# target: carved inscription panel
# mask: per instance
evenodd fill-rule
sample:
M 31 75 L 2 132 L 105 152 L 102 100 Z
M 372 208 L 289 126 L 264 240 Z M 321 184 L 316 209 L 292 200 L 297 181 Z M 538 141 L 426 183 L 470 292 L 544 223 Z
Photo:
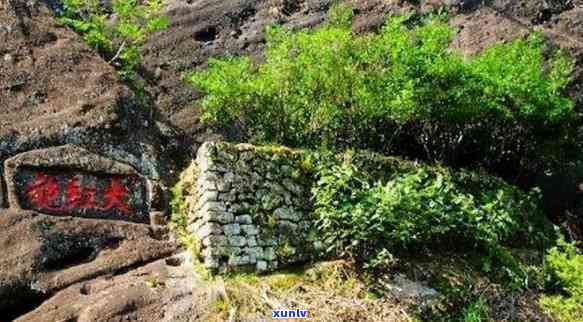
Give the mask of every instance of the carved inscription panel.
M 138 222 L 149 222 L 147 190 L 145 181 L 139 177 L 130 175 L 104 175 L 65 169 L 26 167 L 18 170 L 14 178 L 16 191 L 20 206 L 24 209 L 28 209 L 55 215 L 87 217 L 91 218 L 116 219 Z

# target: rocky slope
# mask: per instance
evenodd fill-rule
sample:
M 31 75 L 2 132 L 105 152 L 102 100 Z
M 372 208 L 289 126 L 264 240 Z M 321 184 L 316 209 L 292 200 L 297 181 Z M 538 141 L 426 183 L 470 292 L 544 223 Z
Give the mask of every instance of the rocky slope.
M 197 308 L 193 306 L 193 285 L 203 285 L 201 280 L 196 279 L 187 266 L 181 266 L 183 257 L 175 256 L 150 263 L 127 272 L 123 271 L 117 274 L 106 275 L 83 282 L 76 283 L 60 292 L 44 303 L 37 309 L 30 313 L 20 317 L 15 321 L 87 321 L 162 321 L 169 322 L 194 320 Z
M 143 51 L 146 71 L 149 76 L 150 90 L 162 115 L 173 124 L 190 133 L 200 133 L 195 101 L 201 94 L 183 83 L 182 76 L 187 72 L 204 67 L 209 57 L 237 55 L 245 54 L 260 58 L 265 45 L 264 28 L 271 24 L 279 24 L 293 28 L 309 28 L 321 24 L 324 20 L 328 9 L 333 1 L 327 0 L 234 0 L 220 1 L 198 0 L 174 0 L 168 5 L 167 14 L 171 20 L 170 27 L 152 37 Z M 577 99 L 580 110 L 583 106 L 583 95 L 581 89 L 583 78 L 583 1 L 537 0 L 437 0 L 416 1 L 395 0 L 351 0 L 357 11 L 352 28 L 358 32 L 365 32 L 380 27 L 390 15 L 411 11 L 422 13 L 436 12 L 442 7 L 452 13 L 451 25 L 460 30 L 453 43 L 464 55 L 471 55 L 495 42 L 506 41 L 522 36 L 533 30 L 541 30 L 552 42 L 570 52 L 577 60 L 577 72 L 570 93 Z
M 170 0 L 165 11 L 171 20 L 170 28 L 154 35 L 143 49 L 144 65 L 141 71 L 154 104 L 151 108 L 140 105 L 132 92 L 118 79 L 115 70 L 73 32 L 60 24 L 47 7 L 58 8 L 58 1 L 30 2 L 22 0 L 0 1 L 0 174 L 3 161 L 21 152 L 66 144 L 78 144 L 93 152 L 130 164 L 145 176 L 170 180 L 179 160 L 190 155 L 197 145 L 210 135 L 197 121 L 198 110 L 195 101 L 201 94 L 183 82 L 183 73 L 205 67 L 208 57 L 249 54 L 260 60 L 265 44 L 263 30 L 267 25 L 276 23 L 295 28 L 307 28 L 321 25 L 332 0 Z M 124 222 L 50 216 L 28 211 L 0 210 L 0 314 L 2 321 L 20 317 L 22 321 L 117 321 L 123 318 L 142 321 L 180 321 L 193 319 L 191 290 L 184 289 L 181 281 L 191 278 L 181 272 L 173 259 L 168 260 L 177 250 L 176 243 L 148 226 Z M 353 0 L 358 13 L 352 26 L 356 32 L 366 32 L 379 27 L 389 15 L 410 10 L 428 14 L 443 6 L 453 14 L 451 24 L 459 29 L 453 45 L 466 55 L 471 55 L 492 43 L 520 37 L 533 30 L 541 30 L 551 42 L 570 52 L 577 60 L 577 71 L 570 92 L 583 112 L 583 0 L 438 0 L 416 1 L 382 0 Z M 0 208 L 6 207 L 0 181 Z M 156 291 L 161 282 L 166 286 L 164 293 Z
M 154 35 L 143 49 L 145 66 L 142 74 L 149 84 L 148 88 L 159 112 L 159 117 L 181 130 L 190 138 L 200 143 L 210 136 L 198 121 L 199 110 L 196 101 L 202 94 L 184 82 L 183 78 L 186 73 L 206 67 L 208 57 L 226 57 L 236 55 L 250 55 L 260 60 L 265 47 L 264 28 L 272 24 L 279 24 L 291 28 L 313 28 L 324 22 L 327 11 L 334 1 L 326 0 L 262 0 L 244 1 L 174 0 L 168 3 L 167 13 L 171 21 L 170 27 Z M 356 9 L 356 16 L 353 21 L 353 31 L 362 33 L 379 28 L 391 15 L 414 11 L 420 14 L 431 14 L 446 10 L 450 15 L 450 25 L 458 30 L 451 46 L 466 56 L 470 56 L 497 42 L 506 42 L 533 32 L 541 32 L 551 44 L 569 53 L 576 61 L 575 72 L 568 92 L 576 103 L 577 112 L 583 113 L 583 0 L 425 0 L 421 1 L 399 0 L 349 0 Z M 566 209 L 573 208 L 576 201 L 577 186 L 583 179 L 567 172 L 548 177 L 543 174 L 526 179 L 525 186 L 543 186 L 547 211 L 555 218 L 560 218 Z M 580 135 L 583 139 L 583 129 Z
M 31 212 L 0 211 L 0 228 L 3 232 L 0 238 L 0 246 L 4 254 L 0 260 L 0 312 L 4 312 L 3 316 L 15 317 L 25 312 L 57 292 L 70 286 L 101 277 L 119 275 L 150 262 L 172 255 L 177 249 L 175 244 L 166 240 L 158 240 L 147 225 L 100 220 L 93 220 L 78 218 L 49 216 Z
M 77 34 L 61 25 L 44 5 L 39 3 L 29 6 L 25 1 L 14 1 L 15 5 L 3 2 L 0 12 L 0 92 L 0 162 L 17 153 L 34 149 L 65 144 L 78 144 L 88 149 L 129 163 L 150 177 L 158 178 L 164 166 L 160 161 L 164 152 L 172 147 L 172 130 L 152 117 L 153 111 L 138 105 L 136 98 L 129 88 L 120 81 L 114 69 L 83 42 Z
M 104 61 L 73 32 L 62 26 L 44 5 L 17 1 L 0 3 L 0 121 L 0 174 L 4 160 L 21 152 L 67 144 L 75 144 L 102 155 L 131 165 L 148 178 L 159 179 L 165 171 L 164 155 L 174 143 L 172 129 L 156 121 L 151 112 L 138 105 L 133 93 L 119 80 L 115 70 Z M 74 290 L 94 279 L 110 280 L 154 261 L 168 257 L 177 252 L 177 245 L 161 232 L 152 230 L 149 226 L 126 222 L 50 216 L 33 212 L 0 209 L 0 243 L 3 255 L 0 261 L 0 320 L 8 321 L 34 309 L 45 300 L 63 290 L 70 304 L 86 291 L 79 291 L 73 296 L 69 287 Z M 53 321 L 45 313 L 26 318 L 30 321 Z M 0 182 L 0 208 L 6 207 L 6 197 L 2 193 L 4 183 Z M 128 292 L 129 301 L 141 298 L 142 294 Z M 139 310 L 140 305 L 134 305 L 134 310 Z M 84 302 L 71 307 L 79 308 Z

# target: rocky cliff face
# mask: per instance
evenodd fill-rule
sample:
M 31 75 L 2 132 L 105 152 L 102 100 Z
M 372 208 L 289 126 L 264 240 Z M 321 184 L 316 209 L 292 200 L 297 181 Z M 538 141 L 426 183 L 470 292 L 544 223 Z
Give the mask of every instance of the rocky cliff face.
M 271 24 L 278 24 L 293 28 L 308 28 L 317 26 L 324 21 L 328 9 L 334 1 L 326 0 L 254 0 L 250 1 L 236 0 L 219 1 L 199 0 L 173 0 L 168 7 L 167 13 L 171 20 L 171 27 L 152 37 L 143 51 L 151 92 L 162 115 L 173 124 L 190 133 L 200 133 L 195 100 L 201 95 L 182 81 L 183 73 L 204 67 L 209 57 L 246 54 L 260 59 L 265 46 L 264 29 Z M 579 0 L 432 0 L 418 1 L 396 0 L 351 0 L 357 12 L 352 28 L 357 32 L 366 32 L 379 28 L 390 15 L 413 11 L 426 14 L 446 9 L 453 15 L 450 24 L 460 30 L 452 44 L 467 56 L 475 53 L 495 42 L 506 41 L 523 36 L 532 30 L 540 30 L 555 44 L 570 52 L 577 60 L 577 72 L 570 93 L 577 99 L 579 108 L 583 107 L 583 95 L 580 90 L 583 83 L 583 2 Z
M 77 34 L 60 24 L 43 4 L 34 2 L 31 6 L 22 0 L 3 4 L 0 11 L 0 119 L 0 163 L 14 154 L 35 149 L 66 144 L 78 144 L 90 150 L 130 164 L 149 177 L 159 178 L 164 171 L 164 163 L 160 161 L 165 151 L 172 147 L 172 130 L 152 117 L 154 111 L 141 106 L 130 89 L 120 81 L 115 70 L 82 41 Z
M 78 159 L 75 163 L 86 162 L 84 168 L 98 167 L 102 156 L 121 165 L 131 173 L 156 181 L 166 173 L 162 155 L 173 145 L 171 130 L 152 117 L 152 112 L 139 105 L 133 93 L 119 80 L 115 70 L 104 61 L 73 32 L 62 26 L 41 3 L 15 2 L 0 2 L 0 178 L 6 178 L 3 165 L 8 158 L 33 150 L 39 154 L 30 161 L 35 162 L 43 159 L 60 172 L 68 153 L 56 155 L 54 147 L 70 144 L 83 148 L 101 157 Z M 0 209 L 0 242 L 3 255 L 0 261 L 0 320 L 8 321 L 34 309 L 45 300 L 62 291 L 76 314 L 93 316 L 104 314 L 105 309 L 95 313 L 82 313 L 89 293 L 84 285 L 96 279 L 123 275 L 151 262 L 168 257 L 177 252 L 177 245 L 166 237 L 163 231 L 154 231 L 150 226 L 126 221 L 54 216 L 16 209 Z M 5 180 L 0 180 L 0 208 L 9 207 Z M 78 185 L 70 185 L 69 193 L 77 191 L 78 197 L 68 198 L 79 206 L 81 200 L 90 201 L 88 196 L 83 197 Z M 150 303 L 134 305 L 130 301 L 142 296 L 129 289 L 127 296 L 133 310 L 138 311 Z M 34 193 L 38 201 L 61 198 L 47 189 L 38 194 Z M 44 308 L 43 314 L 33 314 L 27 321 L 53 321 Z M 55 180 L 54 187 L 64 192 L 66 187 Z M 115 319 L 115 306 L 109 302 L 112 312 L 108 318 Z M 109 173 L 112 169 L 107 161 L 102 164 Z M 105 203 L 96 203 L 94 209 L 102 209 Z M 39 183 L 51 183 L 43 176 Z M 49 207 L 64 209 L 52 202 Z M 97 181 L 107 180 L 96 176 Z
M 0 4 L 0 178 L 5 160 L 23 152 L 72 144 L 129 166 L 148 179 L 163 181 L 174 177 L 173 170 L 181 158 L 192 156 L 198 144 L 210 136 L 197 120 L 198 110 L 195 100 L 202 95 L 183 82 L 182 73 L 205 67 L 208 57 L 249 54 L 260 60 L 265 44 L 263 30 L 267 25 L 277 23 L 293 28 L 309 28 L 322 24 L 332 0 L 170 0 L 165 11 L 171 20 L 170 28 L 154 35 L 143 48 L 144 64 L 141 73 L 154 106 L 142 106 L 128 87 L 120 81 L 114 69 L 72 31 L 64 27 L 55 19 L 51 10 L 59 7 L 59 1 L 3 0 Z M 163 233 L 141 224 L 85 218 L 52 216 L 25 210 L 0 210 L 0 317 L 10 319 L 20 316 L 26 321 L 115 321 L 129 314 L 142 321 L 184 321 L 194 319 L 187 305 L 167 314 L 161 310 L 169 300 L 167 294 L 191 303 L 188 292 L 169 284 L 172 291 L 163 296 L 143 287 L 148 277 L 172 270 L 173 260 L 163 260 L 176 252 L 177 245 Z M 429 0 L 425 1 L 385 0 L 353 0 L 358 13 L 352 26 L 356 32 L 366 32 L 379 27 L 392 14 L 413 10 L 427 14 L 443 6 L 452 13 L 451 24 L 460 30 L 452 45 L 469 56 L 496 41 L 507 41 L 533 30 L 541 30 L 551 42 L 570 52 L 577 60 L 577 70 L 571 91 L 579 110 L 583 110 L 583 0 Z M 7 208 L 6 184 L 0 179 L 0 208 Z

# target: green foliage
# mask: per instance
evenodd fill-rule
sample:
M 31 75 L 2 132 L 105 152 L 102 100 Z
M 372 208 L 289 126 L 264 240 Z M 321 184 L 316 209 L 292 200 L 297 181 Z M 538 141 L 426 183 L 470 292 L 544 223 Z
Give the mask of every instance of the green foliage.
M 340 4 L 332 7 L 328 14 L 328 18 L 327 25 L 334 27 L 347 28 L 351 26 L 353 15 L 354 17 L 354 12 L 349 5 L 345 4 Z
M 541 299 L 541 305 L 546 312 L 558 320 L 568 322 L 583 321 L 583 282 L 583 255 L 574 243 L 568 243 L 560 239 L 557 246 L 549 250 L 546 260 L 548 269 L 551 274 L 553 286 L 558 287 L 565 294 L 559 295 L 544 295 Z
M 166 286 L 164 282 L 160 280 L 155 276 L 150 276 L 145 279 L 145 281 L 146 285 L 151 289 L 155 289 L 162 288 Z
M 184 170 L 180 175 L 178 182 L 170 189 L 171 201 L 170 199 L 171 221 L 171 227 L 173 230 L 182 234 L 188 234 L 187 231 L 188 220 L 187 220 L 189 208 L 192 201 L 187 200 L 187 197 L 193 195 L 195 189 L 194 187 L 198 173 L 197 168 L 191 164 L 191 165 Z
M 180 182 L 171 189 L 172 200 L 170 201 L 171 215 L 171 221 L 173 228 L 179 229 L 186 229 L 187 223 L 187 208 L 188 206 L 185 200 L 184 192 L 182 184 L 184 183 Z
M 100 0 L 63 0 L 64 9 L 60 18 L 63 23 L 78 32 L 90 46 L 98 50 L 102 56 L 119 68 L 121 76 L 130 82 L 137 82 L 136 72 L 141 63 L 140 47 L 152 33 L 168 27 L 168 21 L 166 17 L 160 14 L 162 7 L 162 0 L 148 0 L 144 1 L 132 0 L 114 0 L 110 8 L 103 5 Z
M 520 114 L 528 118 L 534 118 L 541 122 L 557 122 L 564 118 L 573 109 L 573 103 L 569 98 L 559 95 L 569 82 L 574 62 L 559 52 L 556 52 L 549 62 L 550 68 L 547 74 L 544 69 L 545 58 L 543 53 L 544 41 L 540 35 L 534 34 L 527 41 L 519 40 L 507 45 L 496 45 L 486 51 L 472 62 L 473 67 L 476 72 L 488 86 L 483 99 L 489 108 L 511 117 L 512 108 L 517 108 Z M 510 106 L 507 101 L 512 102 Z
M 199 260 L 202 255 L 202 243 L 195 235 L 188 231 L 188 220 L 189 210 L 193 202 L 192 198 L 195 188 L 196 179 L 199 174 L 195 165 L 191 165 L 181 173 L 179 180 L 170 190 L 171 194 L 170 209 L 171 207 L 171 218 L 170 227 L 180 243 L 183 247 L 189 250 L 194 260 Z M 202 265 L 195 265 L 195 269 L 204 276 L 209 275 Z
M 573 70 L 573 61 L 559 51 L 547 57 L 545 44 L 539 35 L 492 47 L 475 57 L 465 59 L 450 49 L 449 44 L 455 32 L 441 17 L 430 17 L 416 27 L 406 27 L 411 16 L 393 17 L 379 32 L 362 35 L 353 34 L 350 27 L 352 12 L 348 7 L 343 6 L 332 9 L 328 23 L 318 29 L 293 32 L 277 26 L 267 29 L 267 49 L 265 63 L 254 63 L 246 57 L 209 60 L 209 70 L 192 73 L 187 80 L 208 94 L 200 103 L 203 109 L 203 121 L 222 129 L 241 128 L 248 139 L 263 142 L 275 142 L 290 146 L 350 148 L 355 147 L 463 164 L 481 164 L 497 171 L 515 172 L 546 161 L 544 151 L 560 149 L 562 140 L 574 115 L 572 101 L 562 94 Z
M 313 191 L 317 224 L 328 251 L 353 258 L 374 268 L 375 263 L 386 262 L 388 252 L 411 250 L 432 246 L 463 248 L 467 250 L 481 250 L 487 253 L 483 267 L 484 271 L 499 274 L 520 286 L 525 273 L 505 246 L 511 241 L 523 240 L 524 244 L 537 242 L 537 233 L 543 231 L 544 215 L 538 210 L 537 195 L 524 193 L 500 179 L 463 170 L 454 171 L 439 167 L 418 166 L 412 169 L 398 169 L 384 182 L 376 182 L 348 160 L 339 165 L 322 164 L 319 169 L 318 181 Z
M 466 308 L 463 313 L 463 322 L 485 322 L 489 321 L 489 309 L 487 301 L 484 297 L 480 297 Z

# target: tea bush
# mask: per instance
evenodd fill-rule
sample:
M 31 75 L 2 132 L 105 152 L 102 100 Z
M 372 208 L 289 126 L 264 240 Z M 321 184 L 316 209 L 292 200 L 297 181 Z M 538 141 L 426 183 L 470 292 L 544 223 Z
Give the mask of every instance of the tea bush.
M 131 82 L 136 82 L 136 71 L 141 62 L 140 47 L 147 39 L 149 35 L 168 26 L 168 19 L 161 14 L 162 0 L 148 0 L 144 1 L 134 0 L 115 0 L 111 2 L 111 7 L 107 7 L 99 0 L 64 0 L 60 19 L 63 23 L 82 35 L 84 40 L 92 47 L 98 50 L 103 57 L 119 68 L 121 77 Z
M 355 35 L 351 30 L 352 11 L 347 6 L 333 8 L 328 23 L 318 29 L 293 32 L 276 26 L 267 29 L 267 48 L 264 63 L 256 63 L 247 57 L 210 59 L 208 70 L 193 73 L 187 77 L 193 85 L 207 94 L 199 103 L 203 110 L 203 119 L 207 124 L 224 130 L 241 129 L 244 140 L 279 143 L 287 146 L 350 148 L 366 148 L 386 153 L 447 162 L 456 165 L 482 165 L 499 173 L 513 175 L 552 164 L 567 157 L 571 151 L 565 138 L 572 136 L 573 102 L 563 94 L 573 69 L 572 59 L 557 51 L 546 54 L 547 49 L 541 36 L 537 34 L 505 44 L 496 45 L 471 58 L 464 58 L 448 47 L 455 32 L 442 17 L 429 18 L 419 25 L 409 27 L 410 16 L 392 17 L 378 33 Z
M 325 163 L 319 166 L 317 183 L 313 191 L 317 223 L 328 251 L 344 257 L 350 257 L 361 263 L 381 263 L 378 257 L 386 257 L 384 252 L 416 251 L 423 248 L 450 247 L 464 251 L 480 250 L 486 252 L 483 269 L 506 278 L 513 283 L 524 277 L 520 266 L 510 255 L 507 246 L 517 242 L 523 247 L 532 246 L 543 240 L 551 226 L 546 221 L 538 206 L 538 199 L 536 193 L 527 194 L 497 178 L 464 170 L 455 171 L 441 167 L 431 167 L 420 165 L 412 169 L 406 168 L 398 169 L 385 181 L 374 181 L 378 176 L 370 176 L 349 160 L 333 166 Z
M 562 291 L 563 295 L 544 295 L 541 299 L 541 305 L 546 312 L 555 318 L 560 321 L 583 321 L 582 312 L 583 314 L 583 255 L 574 243 L 568 243 L 561 239 L 556 247 L 550 249 L 546 258 L 548 270 L 552 277 L 551 282 L 553 288 Z
M 484 297 L 480 297 L 465 309 L 463 313 L 463 322 L 484 322 L 489 321 L 488 312 L 488 305 Z

